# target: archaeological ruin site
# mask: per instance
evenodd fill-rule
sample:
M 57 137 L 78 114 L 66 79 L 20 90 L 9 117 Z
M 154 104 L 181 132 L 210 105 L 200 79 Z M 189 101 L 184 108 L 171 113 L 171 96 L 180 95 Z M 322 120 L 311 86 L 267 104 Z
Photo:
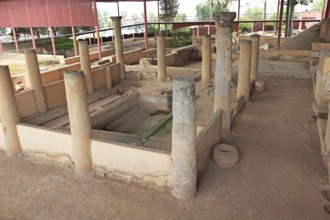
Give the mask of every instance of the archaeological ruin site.
M 283 37 L 281 28 L 275 28 L 271 35 L 264 34 L 266 21 L 262 21 L 263 31 L 253 31 L 249 34 L 240 33 L 240 14 L 234 11 L 213 13 L 211 20 L 199 22 L 167 22 L 175 30 L 189 27 L 189 45 L 171 46 L 167 43 L 171 37 L 163 31 L 149 37 L 147 32 L 130 36 L 123 34 L 123 16 L 111 16 L 113 36 L 108 38 L 100 36 L 96 16 L 96 1 L 90 0 L 78 1 L 62 0 L 55 3 L 49 0 L 25 1 L 0 1 L 0 27 L 12 28 L 13 42 L 0 44 L 0 219 L 329 219 L 330 203 L 324 196 L 330 189 L 330 120 L 328 112 L 330 100 L 330 33 L 329 2 L 325 1 L 321 20 L 295 20 L 299 32 L 290 37 Z M 54 26 L 72 26 L 73 51 L 69 56 L 56 51 Z M 34 27 L 50 27 L 50 49 L 41 48 L 33 35 Z M 96 26 L 92 38 L 77 40 L 74 26 Z M 32 40 L 17 41 L 16 27 L 30 28 Z M 284 10 L 286 3 L 282 0 L 279 4 L 276 25 L 285 20 Z M 140 0 L 145 16 L 143 24 L 147 30 L 146 1 Z M 154 25 L 165 25 L 158 20 Z M 20 8 L 21 18 L 16 15 Z

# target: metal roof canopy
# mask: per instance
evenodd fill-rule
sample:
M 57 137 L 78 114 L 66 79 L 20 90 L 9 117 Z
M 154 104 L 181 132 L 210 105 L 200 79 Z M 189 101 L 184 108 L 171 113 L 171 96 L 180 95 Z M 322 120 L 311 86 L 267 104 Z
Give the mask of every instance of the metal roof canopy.
M 5 0 L 0 2 L 0 27 L 47 27 L 56 26 L 61 27 L 68 26 L 96 26 L 95 15 L 96 11 L 93 4 L 94 0 L 55 0 L 57 1 L 49 0 Z

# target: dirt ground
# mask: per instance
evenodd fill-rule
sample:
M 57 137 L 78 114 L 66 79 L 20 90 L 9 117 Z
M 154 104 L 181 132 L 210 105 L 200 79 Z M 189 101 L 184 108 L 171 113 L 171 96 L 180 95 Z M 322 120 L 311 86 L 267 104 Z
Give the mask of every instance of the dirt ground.
M 321 208 L 325 203 L 320 194 L 320 190 L 327 187 L 327 177 L 319 152 L 320 145 L 317 132 L 316 123 L 313 119 L 312 104 L 313 98 L 311 81 L 284 78 L 262 77 L 266 82 L 266 91 L 260 94 L 255 93 L 249 102 L 238 116 L 233 125 L 232 135 L 223 142 L 237 146 L 241 156 L 240 162 L 234 168 L 222 168 L 217 166 L 211 161 L 203 178 L 199 180 L 197 198 L 187 201 L 180 201 L 175 199 L 167 192 L 163 193 L 141 187 L 134 184 L 123 183 L 106 178 L 96 177 L 91 175 L 79 176 L 70 168 L 43 161 L 32 160 L 28 157 L 16 158 L 8 158 L 4 152 L 0 152 L 0 219 L 139 219 L 330 219 Z

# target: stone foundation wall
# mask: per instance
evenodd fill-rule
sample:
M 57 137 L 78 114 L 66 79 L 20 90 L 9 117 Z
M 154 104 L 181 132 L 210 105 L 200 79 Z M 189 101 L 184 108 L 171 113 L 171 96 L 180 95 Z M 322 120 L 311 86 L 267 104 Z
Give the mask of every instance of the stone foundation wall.
M 16 94 L 15 95 L 16 101 L 20 118 L 26 117 L 34 114 L 37 113 L 36 104 L 33 90 L 26 90 Z
M 214 145 L 219 143 L 221 141 L 222 125 L 222 110 L 218 110 L 208 121 L 202 130 L 198 135 L 196 139 L 196 147 L 197 163 L 197 167 L 198 173 L 202 172 L 207 166 L 208 161 L 211 156 L 211 151 Z

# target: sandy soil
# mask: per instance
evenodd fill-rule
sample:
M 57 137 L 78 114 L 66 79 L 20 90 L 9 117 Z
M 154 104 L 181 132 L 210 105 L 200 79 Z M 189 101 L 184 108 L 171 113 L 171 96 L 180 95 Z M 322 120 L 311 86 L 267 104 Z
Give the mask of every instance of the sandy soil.
M 131 184 L 123 183 L 106 178 L 76 175 L 71 168 L 61 166 L 42 161 L 33 161 L 27 157 L 14 159 L 6 156 L 4 152 L 0 152 L 0 219 L 184 219 L 329 219 L 321 207 L 326 203 L 320 195 L 320 190 L 325 187 L 327 177 L 321 161 L 316 123 L 313 119 L 312 105 L 313 97 L 310 80 L 301 80 L 278 78 L 263 78 L 266 82 L 266 92 L 259 94 L 254 94 L 251 100 L 237 117 L 230 137 L 224 141 L 234 145 L 239 149 L 241 157 L 239 164 L 232 168 L 222 168 L 217 166 L 211 161 L 203 178 L 199 180 L 198 193 L 195 199 L 187 201 L 177 201 L 168 192 L 162 193 Z

